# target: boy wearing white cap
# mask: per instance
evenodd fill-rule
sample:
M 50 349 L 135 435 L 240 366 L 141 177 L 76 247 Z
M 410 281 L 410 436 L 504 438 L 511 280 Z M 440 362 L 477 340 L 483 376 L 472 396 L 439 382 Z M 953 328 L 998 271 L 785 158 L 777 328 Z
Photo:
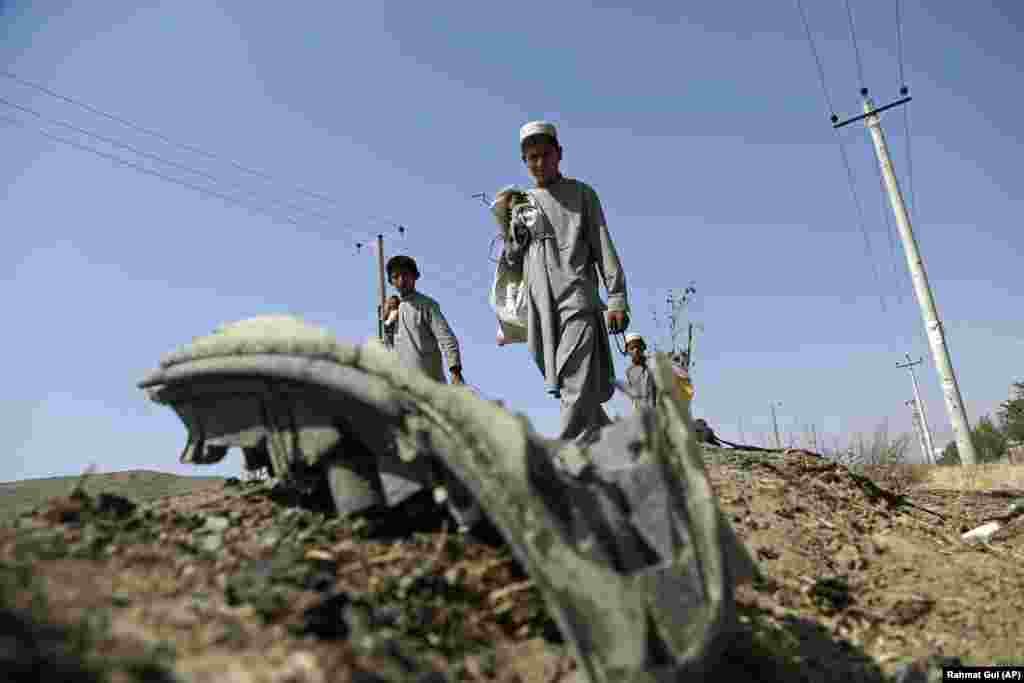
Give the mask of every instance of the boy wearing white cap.
M 646 345 L 641 335 L 634 333 L 630 333 L 625 336 L 625 350 L 630 356 L 632 363 L 626 370 L 626 379 L 625 384 L 632 399 L 634 410 L 639 412 L 643 407 L 654 408 L 657 402 L 657 390 L 652 376 L 647 366 Z
M 509 267 L 520 271 L 527 286 L 527 344 L 544 378 L 549 393 L 561 399 L 561 439 L 588 439 L 611 422 L 601 405 L 613 397 L 615 373 L 608 333 L 624 332 L 629 323 L 625 274 L 608 230 L 600 200 L 589 184 L 562 176 L 559 167 L 563 152 L 554 125 L 546 121 L 531 121 L 520 128 L 521 157 L 536 186 L 526 191 L 535 210 L 517 214 L 527 223 L 508 234 L 527 234 L 527 240 L 506 239 L 503 257 Z M 599 296 L 598 274 L 607 291 L 607 325 L 604 311 L 606 307 Z

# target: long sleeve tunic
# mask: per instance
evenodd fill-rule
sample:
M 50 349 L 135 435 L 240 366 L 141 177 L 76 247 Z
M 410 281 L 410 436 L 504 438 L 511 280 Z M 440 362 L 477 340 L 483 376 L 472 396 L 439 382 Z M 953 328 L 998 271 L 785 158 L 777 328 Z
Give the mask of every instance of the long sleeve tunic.
M 562 177 L 548 187 L 529 189 L 531 200 L 540 211 L 530 228 L 530 239 L 524 249 L 506 242 L 505 259 L 510 266 L 521 267 L 529 291 L 527 342 L 550 393 L 561 398 L 563 403 L 562 438 L 573 438 L 591 422 L 604 422 L 600 405 L 610 399 L 614 390 L 614 367 L 603 312 L 605 306 L 599 295 L 599 276 L 608 293 L 607 308 L 628 311 L 625 273 L 609 233 L 599 198 L 590 186 L 578 180 Z
M 630 393 L 634 409 L 638 410 L 642 407 L 655 407 L 657 400 L 657 390 L 651 374 L 647 366 L 631 364 L 626 370 L 626 386 Z
M 628 310 L 625 273 L 609 233 L 601 203 L 596 192 L 587 184 L 577 180 L 563 177 L 549 187 L 531 189 L 530 193 L 536 200 L 547 217 L 558 258 L 548 264 L 548 276 L 551 282 L 552 292 L 560 309 L 576 312 L 603 310 L 604 306 L 599 295 L 599 276 L 608 293 L 607 307 L 611 310 Z M 537 242 L 544 242 L 544 235 Z M 540 246 L 531 248 L 531 253 Z
M 429 376 L 442 383 L 446 381 L 442 359 L 443 355 L 449 369 L 455 366 L 461 366 L 459 343 L 436 301 L 430 297 L 415 291 L 409 295 L 402 297 L 395 332 L 394 347 L 400 358 L 407 366 L 419 368 Z

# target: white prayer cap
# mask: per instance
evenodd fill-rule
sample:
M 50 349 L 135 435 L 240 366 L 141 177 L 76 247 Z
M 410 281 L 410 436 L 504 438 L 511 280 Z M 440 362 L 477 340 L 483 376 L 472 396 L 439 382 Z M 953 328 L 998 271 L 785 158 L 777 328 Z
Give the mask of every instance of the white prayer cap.
M 528 138 L 535 135 L 545 135 L 549 136 L 557 142 L 557 135 L 555 125 L 549 122 L 542 120 L 537 120 L 529 122 L 522 126 L 519 133 L 520 145 Z
M 628 346 L 632 342 L 636 341 L 643 342 L 643 338 L 640 334 L 636 333 L 629 333 L 625 335 L 625 345 Z

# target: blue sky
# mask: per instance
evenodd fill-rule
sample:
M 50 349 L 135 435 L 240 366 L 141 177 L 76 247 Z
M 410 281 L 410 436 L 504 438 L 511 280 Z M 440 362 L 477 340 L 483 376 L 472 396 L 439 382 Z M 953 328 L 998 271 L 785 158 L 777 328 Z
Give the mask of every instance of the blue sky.
M 603 3 L 311 3 L 290 7 L 242 2 L 106 3 L 0 2 L 0 67 L 14 75 L 278 179 L 274 184 L 0 77 L 0 98 L 220 178 L 220 185 L 0 105 L 0 113 L 30 127 L 0 123 L 0 276 L 5 328 L 0 480 L 141 467 L 192 474 L 238 472 L 238 455 L 211 469 L 177 464 L 186 431 L 171 410 L 149 403 L 134 384 L 164 353 L 225 321 L 271 312 L 296 312 L 357 343 L 375 332 L 376 255 L 353 247 L 384 229 L 386 253 L 408 252 L 421 263 L 420 289 L 439 300 L 462 343 L 467 381 L 529 416 L 542 434 L 556 431 L 559 411 L 523 347 L 497 348 L 486 296 L 494 268 L 486 257 L 494 223 L 473 194 L 528 181 L 517 150 L 517 128 L 528 119 L 549 118 L 558 124 L 565 149 L 563 171 L 596 187 L 626 270 L 635 330 L 652 337 L 651 311 L 671 289 L 696 281 L 695 412 L 727 439 L 768 442 L 774 400 L 784 440 L 811 425 L 832 446 L 888 420 L 891 432 L 910 431 L 910 378 L 895 366 L 908 353 L 926 358 L 918 373 L 936 441 L 942 446 L 951 432 L 901 247 L 888 225 L 873 150 L 863 125 L 833 133 L 795 3 L 644 3 L 644 11 Z M 1019 121 L 1024 9 L 1012 1 L 963 3 L 904 1 L 902 7 L 914 191 L 910 197 L 903 111 L 895 110 L 883 119 L 894 161 L 913 209 L 914 224 L 970 419 L 993 412 L 1023 374 L 1024 326 L 1018 307 L 1021 202 Z M 804 2 L 838 115 L 859 114 L 858 75 L 843 2 Z M 854 0 L 852 6 L 866 84 L 879 104 L 897 98 L 899 89 L 895 3 Z M 33 133 L 38 128 L 249 202 L 293 204 L 274 218 L 142 173 Z M 836 139 L 845 143 L 872 248 L 868 256 Z M 627 413 L 627 402 L 616 397 L 609 410 Z M 403 238 L 387 222 L 409 226 Z

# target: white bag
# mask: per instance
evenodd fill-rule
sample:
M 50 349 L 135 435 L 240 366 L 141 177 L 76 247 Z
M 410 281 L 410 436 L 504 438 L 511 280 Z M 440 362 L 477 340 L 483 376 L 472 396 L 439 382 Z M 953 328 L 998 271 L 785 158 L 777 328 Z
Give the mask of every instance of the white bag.
M 504 253 L 497 265 L 489 299 L 490 304 L 498 319 L 497 344 L 502 345 L 513 343 L 523 343 L 527 341 L 527 287 L 526 278 L 516 273 L 504 262 Z M 501 190 L 491 208 L 500 228 L 502 239 L 517 241 L 520 249 L 524 248 L 529 237 L 528 232 L 539 218 L 539 211 L 528 192 L 521 190 L 514 185 Z M 515 205 L 509 205 L 514 197 L 519 200 Z M 524 232 L 523 236 L 519 238 L 519 231 Z
M 526 285 L 523 279 L 506 267 L 504 263 L 499 263 L 496 270 L 489 298 L 489 302 L 498 319 L 498 331 L 497 340 L 500 345 L 512 343 L 523 343 L 527 341 L 527 314 Z

